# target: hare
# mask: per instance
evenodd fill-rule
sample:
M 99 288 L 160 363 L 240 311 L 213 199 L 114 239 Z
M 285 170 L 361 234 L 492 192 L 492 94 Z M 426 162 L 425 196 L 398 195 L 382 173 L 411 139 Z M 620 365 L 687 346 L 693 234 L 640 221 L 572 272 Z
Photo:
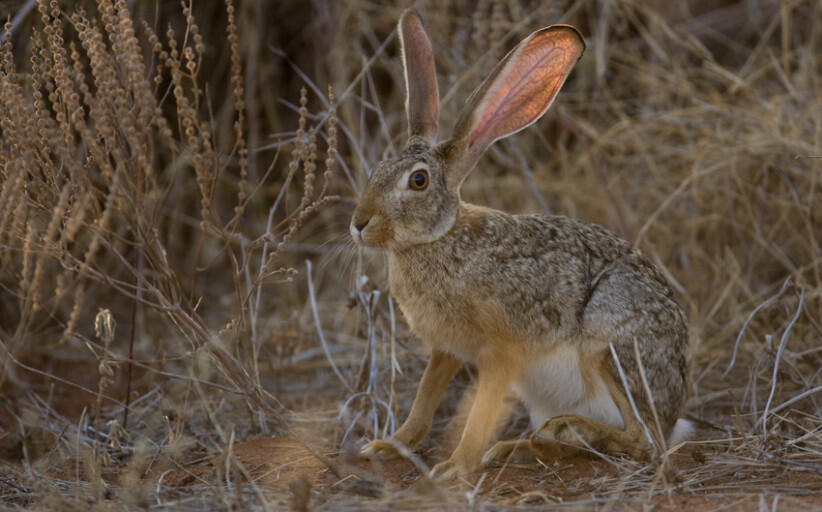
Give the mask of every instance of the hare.
M 410 133 L 405 151 L 398 157 L 380 162 L 373 170 L 351 220 L 350 231 L 357 244 L 387 250 L 390 290 L 413 331 L 432 352 L 408 417 L 390 441 L 375 440 L 363 447 L 362 454 L 392 456 L 397 441 L 413 449 L 424 437 L 451 378 L 463 363 L 473 364 L 477 371 L 476 393 L 459 442 L 449 458 L 433 467 L 432 476 L 447 479 L 467 475 L 482 463 L 525 447 L 538 453 L 567 446 L 646 458 L 671 435 L 685 401 L 689 343 L 685 316 L 660 270 L 627 242 L 599 226 L 560 216 L 513 215 L 461 201 L 460 186 L 489 145 L 536 122 L 546 112 L 585 47 L 580 33 L 569 25 L 554 25 L 536 31 L 509 52 L 468 100 L 450 138 L 438 143 L 439 97 L 431 45 L 418 14 L 408 9 L 398 23 L 407 95 L 406 110 Z M 501 441 L 485 453 L 509 392 L 527 407 L 535 434 L 528 440 Z

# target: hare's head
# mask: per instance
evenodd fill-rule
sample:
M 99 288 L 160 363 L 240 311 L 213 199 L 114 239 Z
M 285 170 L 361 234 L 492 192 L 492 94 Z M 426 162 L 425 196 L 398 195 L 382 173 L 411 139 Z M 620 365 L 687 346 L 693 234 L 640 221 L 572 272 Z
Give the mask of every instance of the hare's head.
M 439 124 L 439 97 L 431 45 L 416 11 L 407 9 L 399 23 L 406 89 L 406 110 L 409 126 L 409 140 L 405 150 L 398 158 L 382 161 L 374 168 L 352 218 L 350 231 L 357 242 L 372 246 L 392 249 L 432 242 L 447 233 L 456 220 L 460 203 L 459 188 L 484 151 L 495 141 L 512 134 L 537 121 L 550 106 L 573 66 L 582 54 L 585 44 L 575 28 L 565 25 L 550 26 L 535 32 L 521 42 L 499 62 L 490 75 L 468 100 L 449 139 L 437 143 Z

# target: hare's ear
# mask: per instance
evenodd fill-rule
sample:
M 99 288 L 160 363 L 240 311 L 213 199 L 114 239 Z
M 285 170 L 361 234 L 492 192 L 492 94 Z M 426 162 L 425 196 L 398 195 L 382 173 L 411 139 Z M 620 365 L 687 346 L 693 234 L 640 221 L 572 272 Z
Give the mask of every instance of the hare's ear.
M 436 142 L 439 120 L 439 96 L 434 62 L 431 44 L 426 34 L 418 13 L 413 9 L 408 9 L 403 14 L 399 22 L 398 28 L 400 37 L 406 89 L 406 109 L 409 125 L 409 137 L 423 137 L 431 146 Z
M 512 134 L 534 123 L 547 111 L 574 65 L 581 56 L 585 47 L 582 37 L 575 28 L 567 25 L 553 25 L 534 32 L 507 54 L 469 99 L 458 120 L 447 153 L 449 157 L 449 184 L 457 188 L 482 154 L 494 141 Z

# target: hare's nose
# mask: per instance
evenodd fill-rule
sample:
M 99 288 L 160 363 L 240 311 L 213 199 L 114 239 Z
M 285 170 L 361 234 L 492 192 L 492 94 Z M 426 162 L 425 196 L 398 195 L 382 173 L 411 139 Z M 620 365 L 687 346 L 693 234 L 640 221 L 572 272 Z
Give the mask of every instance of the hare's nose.
M 366 227 L 370 220 L 371 219 L 360 220 L 362 219 L 354 219 L 353 224 L 355 228 L 358 232 L 362 232 L 365 227 Z

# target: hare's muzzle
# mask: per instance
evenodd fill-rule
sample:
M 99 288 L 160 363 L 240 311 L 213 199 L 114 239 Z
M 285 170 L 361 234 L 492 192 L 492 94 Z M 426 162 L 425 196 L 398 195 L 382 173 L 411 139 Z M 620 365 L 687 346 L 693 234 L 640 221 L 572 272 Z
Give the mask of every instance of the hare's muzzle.
M 363 232 L 367 226 L 372 216 L 364 212 L 359 209 L 357 209 L 354 214 L 351 221 L 350 228 L 351 236 L 357 243 L 362 244 L 364 243 L 363 236 Z

